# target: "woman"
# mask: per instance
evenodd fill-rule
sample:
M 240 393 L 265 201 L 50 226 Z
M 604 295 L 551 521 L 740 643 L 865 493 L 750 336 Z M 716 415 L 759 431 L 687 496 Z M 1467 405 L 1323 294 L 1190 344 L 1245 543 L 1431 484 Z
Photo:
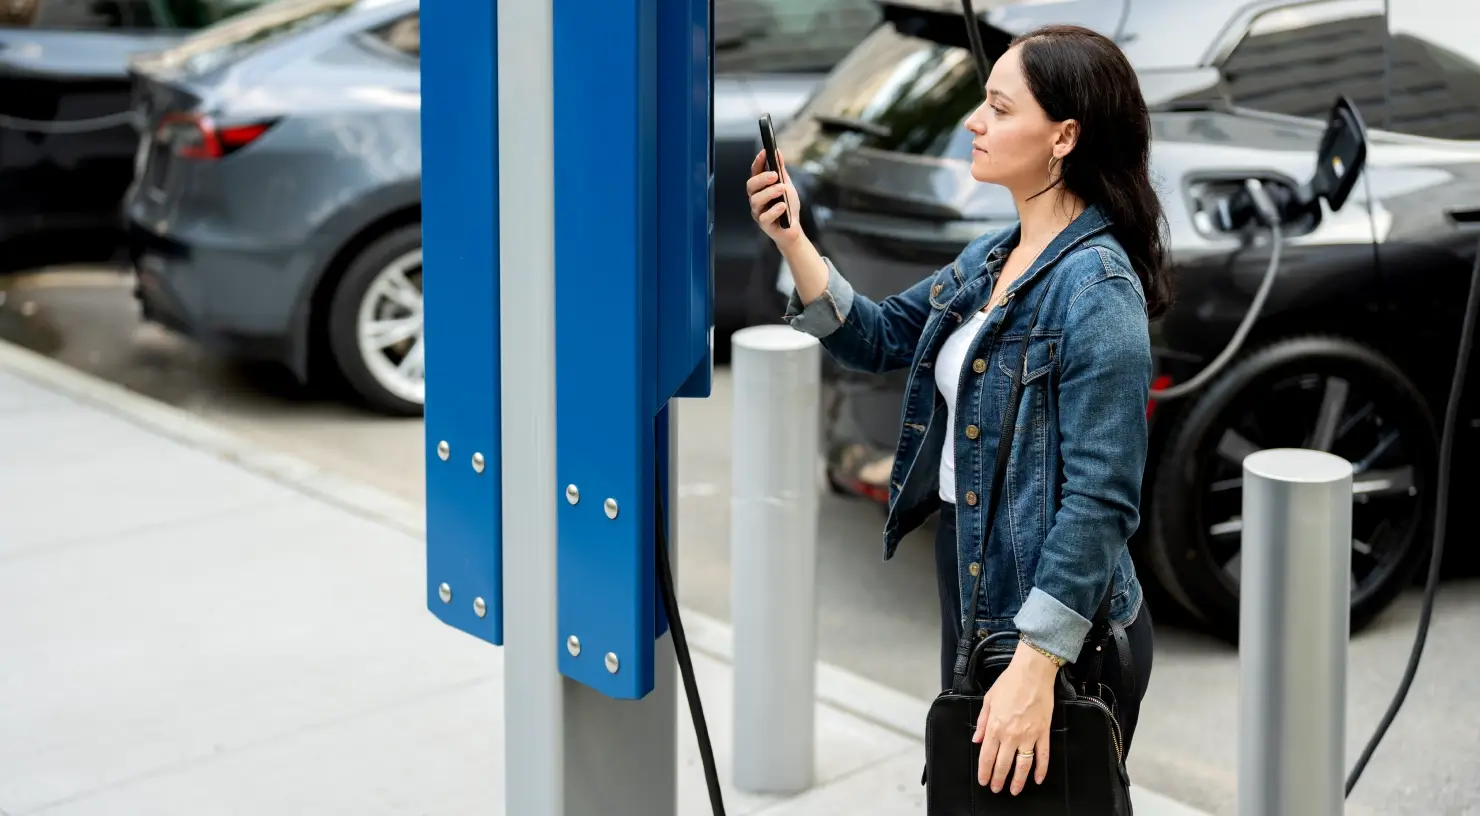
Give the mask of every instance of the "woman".
M 753 215 L 787 260 L 796 283 L 785 317 L 796 328 L 818 337 L 841 366 L 875 373 L 910 367 L 884 534 L 887 559 L 902 538 L 940 510 L 936 555 L 942 614 L 941 683 L 951 685 L 957 641 L 967 624 L 976 638 L 1000 630 L 1020 633 L 1010 664 L 987 692 L 974 739 L 982 743 L 979 782 L 1018 794 L 1031 774 L 1041 785 L 1048 766 L 1054 678 L 1060 665 L 1076 661 L 1108 592 L 1110 620 L 1124 628 L 1133 658 L 1129 673 L 1114 659 L 1103 660 L 1102 680 L 1115 697 L 1127 752 L 1152 664 L 1153 630 L 1126 543 L 1139 524 L 1139 502 L 1148 435 L 1145 414 L 1151 375 L 1148 321 L 1164 312 L 1171 295 L 1161 235 L 1162 212 L 1149 178 L 1150 120 L 1136 75 L 1119 48 L 1099 34 L 1074 26 L 1049 26 L 1020 37 L 993 67 L 982 104 L 964 123 L 973 135 L 972 177 L 1010 190 L 1020 219 L 1013 228 L 973 240 L 954 262 L 899 294 L 874 302 L 857 292 L 809 242 L 795 216 L 783 230 L 777 216 L 797 209 L 797 195 L 779 155 L 780 178 L 757 156 L 748 185 Z M 1035 309 L 1022 378 L 1022 397 L 996 519 L 989 534 L 983 527 L 1008 389 Z M 978 607 L 966 616 L 976 578 L 982 578 Z

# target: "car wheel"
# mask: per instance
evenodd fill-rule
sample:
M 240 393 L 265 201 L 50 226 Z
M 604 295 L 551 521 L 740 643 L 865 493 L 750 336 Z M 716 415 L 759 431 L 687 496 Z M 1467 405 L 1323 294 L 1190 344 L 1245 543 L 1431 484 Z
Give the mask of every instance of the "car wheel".
M 413 416 L 423 413 L 425 394 L 422 304 L 422 249 L 420 224 L 398 228 L 373 241 L 352 260 L 338 284 L 331 303 L 328 328 L 329 342 L 339 371 L 356 394 L 375 410 L 392 415 Z
M 1236 644 L 1238 626 L 1243 457 L 1258 450 L 1277 447 L 1318 448 L 1341 456 L 1354 464 L 1351 631 L 1360 630 L 1410 584 L 1425 555 L 1425 532 L 1430 518 L 1430 483 L 1438 454 L 1433 419 L 1419 390 L 1391 361 L 1362 345 L 1336 337 L 1300 337 L 1281 340 L 1250 354 L 1221 375 L 1195 401 L 1172 432 L 1155 472 L 1149 551 L 1154 572 L 1165 590 L 1225 639 Z

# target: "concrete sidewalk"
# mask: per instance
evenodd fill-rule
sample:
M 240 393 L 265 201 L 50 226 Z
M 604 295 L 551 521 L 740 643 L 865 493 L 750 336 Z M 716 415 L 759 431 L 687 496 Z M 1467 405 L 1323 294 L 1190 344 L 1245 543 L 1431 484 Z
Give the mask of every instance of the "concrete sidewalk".
M 0 342 L 0 816 L 110 814 L 503 814 L 502 652 L 438 623 L 424 607 L 421 511 L 279 452 L 258 449 L 194 417 Z M 927 703 L 825 665 L 818 676 L 817 786 L 789 800 L 726 793 L 730 814 L 923 813 L 921 730 Z M 730 690 L 729 629 L 723 622 L 684 612 L 722 777 L 729 777 Z M 694 737 L 680 693 L 679 813 L 709 812 Z M 1197 813 L 1137 787 L 1138 814 L 1186 816 Z

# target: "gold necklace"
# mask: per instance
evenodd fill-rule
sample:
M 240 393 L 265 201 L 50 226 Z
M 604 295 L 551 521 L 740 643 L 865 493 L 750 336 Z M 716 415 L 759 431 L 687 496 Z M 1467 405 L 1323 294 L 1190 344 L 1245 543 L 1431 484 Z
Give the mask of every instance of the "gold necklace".
M 1005 293 L 1000 297 L 994 297 L 980 310 L 985 313 L 989 313 L 993 306 L 1005 305 L 1007 298 L 1007 294 Z M 1048 245 L 1045 244 L 1035 253 L 1033 257 L 1023 268 L 1024 271 L 1029 270 Z M 1016 281 L 1019 276 L 1020 278 L 1022 273 L 1018 273 L 1020 274 L 1012 280 Z M 1004 288 L 1011 285 L 1010 283 L 1004 283 Z

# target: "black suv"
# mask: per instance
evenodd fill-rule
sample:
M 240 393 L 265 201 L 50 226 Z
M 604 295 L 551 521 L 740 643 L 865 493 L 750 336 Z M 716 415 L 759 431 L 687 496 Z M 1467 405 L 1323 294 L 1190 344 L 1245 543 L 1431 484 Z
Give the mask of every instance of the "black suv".
M 990 56 L 1001 53 L 1012 36 L 1046 22 L 1076 22 L 1115 37 L 1136 67 L 1154 117 L 1153 173 L 1166 209 L 1178 290 L 1175 307 L 1153 326 L 1158 389 L 1191 378 L 1225 347 L 1249 307 L 1271 255 L 1267 234 L 1216 230 L 1214 208 L 1248 177 L 1285 189 L 1309 180 L 1326 115 L 1339 94 L 1354 101 L 1370 133 L 1368 164 L 1345 207 L 1285 236 L 1282 267 L 1243 353 L 1205 387 L 1184 399 L 1147 406 L 1153 436 L 1135 552 L 1146 578 L 1224 638 L 1237 637 L 1242 458 L 1258 448 L 1293 446 L 1326 449 L 1355 463 L 1352 611 L 1354 630 L 1385 608 L 1425 560 L 1437 458 L 1437 419 L 1446 400 L 1460 314 L 1480 226 L 1480 25 L 1467 0 L 1389 0 L 1347 0 L 1252 2 L 1246 0 L 1081 0 L 1003 5 L 980 16 L 980 28 Z M 886 23 L 850 54 L 778 138 L 802 197 L 804 229 L 860 293 L 882 300 L 951 261 L 967 241 L 1016 219 L 1007 191 L 969 178 L 970 138 L 962 120 L 982 99 L 959 6 L 945 0 L 890 0 L 883 4 Z M 824 422 L 829 479 L 835 490 L 885 501 L 904 376 L 861 376 L 828 363 Z M 776 320 L 791 276 L 765 240 L 761 264 L 776 287 L 751 299 L 765 319 Z

